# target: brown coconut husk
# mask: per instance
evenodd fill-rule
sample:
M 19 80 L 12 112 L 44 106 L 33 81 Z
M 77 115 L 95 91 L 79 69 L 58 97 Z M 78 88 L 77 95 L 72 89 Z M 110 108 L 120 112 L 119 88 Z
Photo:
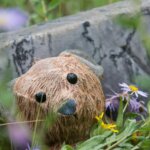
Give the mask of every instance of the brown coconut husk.
M 104 111 L 104 100 L 105 100 L 101 84 L 98 78 L 90 68 L 79 60 L 75 55 L 68 53 L 63 53 L 57 57 L 47 58 L 39 61 L 34 64 L 29 70 L 29 71 L 17 79 L 15 83 L 13 88 L 19 110 L 21 115 L 24 120 L 36 120 L 38 114 L 38 119 L 44 120 L 51 111 L 59 115 L 58 116 L 54 124 L 46 128 L 44 135 L 45 135 L 46 143 L 54 149 L 60 145 L 64 142 L 68 144 L 74 144 L 77 142 L 87 139 L 89 136 L 90 130 L 95 121 L 95 116 L 99 114 Z M 76 110 L 76 114 L 72 116 L 63 116 L 57 112 L 58 108 L 64 103 L 66 99 L 74 99 L 77 105 Z M 35 99 L 35 94 L 41 91 L 45 92 L 47 97 L 46 102 L 42 103 L 37 103 Z M 70 84 L 66 78 L 68 73 L 73 73 L 77 75 L 78 79 L 77 84 Z M 42 121 L 38 127 L 37 133 L 41 129 L 41 125 L 44 126 Z M 35 127 L 35 123 L 28 124 L 33 128 Z

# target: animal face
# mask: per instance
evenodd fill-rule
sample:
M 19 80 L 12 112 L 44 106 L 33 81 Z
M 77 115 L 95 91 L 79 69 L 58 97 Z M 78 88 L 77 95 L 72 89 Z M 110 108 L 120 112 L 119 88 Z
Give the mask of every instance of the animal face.
M 43 119 L 47 116 L 49 112 L 53 112 L 58 114 L 58 120 L 48 132 L 49 137 L 54 136 L 56 137 L 50 138 L 50 143 L 68 141 L 73 132 L 77 142 L 79 137 L 85 137 L 90 128 L 93 124 L 95 116 L 104 110 L 104 98 L 99 79 L 97 77 L 90 69 L 87 65 L 83 64 L 75 55 L 67 53 L 69 54 L 63 54 L 57 57 L 49 58 L 44 59 L 37 62 L 33 65 L 27 73 L 18 78 L 14 86 L 14 91 L 19 109 L 27 120 L 35 120 L 37 116 L 38 111 L 40 108 L 40 113 L 39 118 Z

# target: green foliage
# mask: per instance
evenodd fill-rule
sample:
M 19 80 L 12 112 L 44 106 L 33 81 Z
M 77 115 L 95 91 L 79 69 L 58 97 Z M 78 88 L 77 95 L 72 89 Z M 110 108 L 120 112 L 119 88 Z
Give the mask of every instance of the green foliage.
M 0 150 L 3 150 L 3 148 L 8 149 L 8 150 L 11 149 L 11 145 L 9 140 L 6 126 L 4 127 L 0 127 Z M 0 124 L 1 124 L 1 123 L 0 122 Z
M 52 0 L 50 3 L 48 10 L 49 11 L 53 10 L 54 9 L 60 5 L 63 0 Z
M 7 123 L 4 112 L 5 110 L 1 103 L 0 104 L 0 150 L 3 150 L 1 149 L 5 147 L 5 149 L 11 149 L 11 145 L 9 140 L 7 130 L 7 126 L 3 124 L 6 124 Z
M 148 104 L 148 116 L 146 120 L 145 119 L 138 122 L 134 119 L 133 118 L 137 117 L 137 114 L 133 114 L 131 113 L 125 116 L 124 107 L 125 109 L 126 105 L 124 105 L 121 103 L 120 102 L 121 107 L 119 109 L 119 114 L 117 119 L 117 123 L 119 126 L 119 131 L 117 134 L 107 130 L 103 129 L 98 125 L 95 126 L 92 131 L 91 136 L 89 139 L 83 142 L 79 143 L 74 147 L 72 147 L 68 145 L 63 145 L 62 150 L 88 150 L 86 149 L 92 150 L 90 149 L 97 150 L 134 150 L 139 149 L 144 150 L 148 150 L 150 145 L 150 101 Z
M 125 142 L 123 145 L 124 140 L 127 138 L 129 138 L 135 130 L 136 128 L 135 120 L 128 120 L 126 124 L 126 127 L 124 131 L 119 134 L 116 135 L 115 132 L 113 135 L 112 133 L 107 131 L 108 132 L 105 132 L 101 135 L 96 136 L 91 138 L 85 142 L 81 144 L 80 143 L 80 147 L 77 146 L 77 149 L 80 150 L 85 150 L 89 148 L 90 146 L 91 150 L 93 148 L 96 150 L 102 149 L 106 149 L 108 150 L 113 148 L 117 146 L 119 147 L 123 147 L 126 148 L 126 146 L 129 146 L 129 143 L 126 144 Z
M 87 10 L 92 8 L 101 6 L 105 5 L 119 1 L 119 0 L 80 0 L 17 0 L 13 1 L 7 0 L 1 0 L 1 7 L 18 7 L 25 11 L 29 14 L 30 18 L 30 25 L 32 24 L 39 23 L 50 20 L 60 17 L 73 14 L 78 12 L 80 11 Z
M 142 37 L 142 40 L 145 47 L 147 51 L 149 58 L 150 56 L 150 41 L 149 43 L 150 39 L 150 36 L 148 35 L 146 35 Z
M 62 150 L 73 150 L 73 149 L 70 145 L 66 145 L 64 144 L 61 149 Z
M 45 123 L 45 128 L 47 129 L 55 123 L 58 117 L 58 114 L 51 112 L 50 112 L 46 118 Z
M 127 15 L 123 15 L 125 14 L 121 15 L 114 19 L 115 22 L 123 27 L 128 28 L 138 28 L 138 27 L 140 23 L 140 18 L 141 20 L 140 16 L 141 18 L 140 14 L 134 15 L 135 16 Z
M 3 78 L 2 76 L 2 80 L 0 80 L 0 103 L 5 106 L 8 107 L 12 107 L 13 102 L 13 98 L 12 94 L 11 89 L 7 88 L 9 87 L 8 82 L 11 81 L 12 78 L 11 71 L 10 69 L 6 69 Z
M 141 88 L 148 91 L 149 93 L 150 91 L 150 76 L 144 75 L 146 76 L 140 75 L 139 76 L 135 76 L 134 79 L 136 84 L 140 86 L 138 87 L 142 87 Z

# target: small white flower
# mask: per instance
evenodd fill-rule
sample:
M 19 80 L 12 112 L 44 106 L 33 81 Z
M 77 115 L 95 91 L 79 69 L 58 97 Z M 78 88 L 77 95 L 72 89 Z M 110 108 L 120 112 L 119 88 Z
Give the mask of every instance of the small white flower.
M 140 95 L 144 97 L 148 97 L 148 94 L 144 92 L 139 90 L 136 86 L 132 85 L 128 85 L 125 83 L 120 84 L 118 85 L 122 88 L 120 89 L 124 91 L 122 92 L 127 92 L 125 93 L 131 92 L 131 96 L 132 94 L 136 94 L 135 95 L 137 98 L 139 94 Z

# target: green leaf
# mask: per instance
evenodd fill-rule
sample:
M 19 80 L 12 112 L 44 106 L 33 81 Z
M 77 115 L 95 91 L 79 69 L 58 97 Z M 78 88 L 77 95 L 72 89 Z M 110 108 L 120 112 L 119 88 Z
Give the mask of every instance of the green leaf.
M 119 144 L 119 146 L 125 149 L 125 148 L 128 149 L 133 148 L 133 145 L 131 143 L 121 142 L 123 143 Z
M 150 118 L 147 118 L 147 119 L 140 129 L 139 130 L 139 131 L 144 132 L 148 132 L 149 131 L 150 133 Z
M 140 147 L 140 150 L 149 150 L 150 148 L 150 139 L 147 139 L 143 141 Z
M 61 0 L 52 0 L 50 3 L 49 8 L 48 6 L 48 11 L 50 11 L 54 9 L 59 5 L 61 5 L 59 4 L 63 1 Z
M 62 150 L 73 150 L 73 148 L 69 145 L 63 145 L 61 149 Z
M 127 119 L 125 122 L 125 130 L 123 131 L 128 130 L 133 130 L 137 128 L 138 124 L 135 119 Z
M 140 115 L 136 113 L 127 112 L 125 115 L 126 118 L 130 119 L 134 119 Z
M 150 100 L 147 105 L 148 112 L 149 118 L 150 116 Z
M 84 150 L 93 149 L 94 148 L 94 150 L 96 150 L 96 148 L 93 147 L 96 147 L 98 144 L 99 146 L 102 142 L 103 144 L 103 142 L 105 139 L 106 138 L 112 134 L 113 133 L 109 131 L 105 131 L 107 132 L 103 133 L 103 135 L 98 135 L 93 137 L 82 143 L 78 145 L 77 146 L 77 150 Z
M 113 135 L 109 137 L 106 139 L 106 143 L 110 143 L 106 145 L 109 147 L 111 144 L 111 143 L 115 142 L 114 139 L 116 139 L 116 134 L 113 134 Z

